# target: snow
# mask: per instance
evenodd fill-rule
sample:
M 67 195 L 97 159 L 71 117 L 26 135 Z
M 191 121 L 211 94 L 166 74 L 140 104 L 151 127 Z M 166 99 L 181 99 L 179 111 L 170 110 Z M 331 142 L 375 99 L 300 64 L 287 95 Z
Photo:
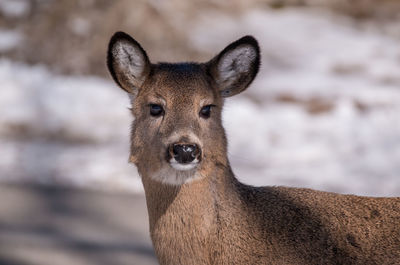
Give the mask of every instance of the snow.
M 351 19 L 310 9 L 283 9 L 282 11 L 254 10 L 240 16 L 204 16 L 190 25 L 190 40 L 196 48 L 214 54 L 232 41 L 246 34 L 252 34 L 259 40 L 263 55 L 262 69 L 253 85 L 243 94 L 227 99 L 223 117 L 229 143 L 229 155 L 234 171 L 241 181 L 254 185 L 280 185 L 304 187 L 336 192 L 378 196 L 400 196 L 400 47 L 396 37 L 385 34 L 375 26 L 364 27 Z M 57 75 L 42 66 L 29 66 L 1 59 L 0 67 L 0 181 L 35 181 L 43 183 L 57 183 L 104 189 L 126 189 L 141 193 L 143 187 L 134 166 L 128 164 L 130 115 L 128 109 L 130 99 L 109 79 Z
M 0 0 L 0 13 L 1 13 L 6 16 L 11 17 L 19 17 L 27 14 L 30 8 L 30 2 L 27 0 Z
M 1 179 L 9 181 L 37 181 L 41 183 L 53 183 L 110 189 L 127 189 L 137 191 L 142 191 L 141 183 L 133 166 L 127 163 L 129 144 L 129 130 L 131 119 L 128 109 L 129 105 L 129 98 L 110 81 L 93 77 L 78 77 L 58 76 L 53 74 L 45 68 L 40 66 L 31 67 L 1 59 L 0 64 L 0 144 L 0 165 Z
M 16 31 L 8 30 L 1 30 L 0 28 L 0 52 L 5 52 L 16 48 L 16 46 L 20 43 L 22 39 L 22 35 Z
M 120 91 L 114 88 L 114 84 L 110 81 L 106 81 L 102 79 L 93 77 L 68 77 L 53 75 L 42 66 L 31 67 L 3 60 L 0 63 L 0 77 L 2 84 L 2 88 L 0 92 L 0 110 L 3 115 L 0 117 L 1 131 L 6 131 L 10 129 L 10 123 L 36 133 L 50 135 L 62 134 L 66 137 L 77 140 L 106 141 L 127 135 L 120 128 L 116 129 L 116 125 L 123 124 L 130 120 L 127 110 L 129 99 Z

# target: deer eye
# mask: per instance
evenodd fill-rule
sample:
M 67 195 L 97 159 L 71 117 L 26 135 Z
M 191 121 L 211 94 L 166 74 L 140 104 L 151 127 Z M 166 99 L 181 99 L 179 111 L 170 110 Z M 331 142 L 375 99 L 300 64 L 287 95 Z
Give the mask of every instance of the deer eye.
M 164 110 L 162 106 L 157 104 L 151 104 L 149 105 L 150 107 L 150 115 L 156 117 L 161 116 L 164 112 Z
M 203 107 L 202 107 L 199 114 L 200 114 L 201 117 L 205 118 L 209 118 L 211 113 L 211 107 L 214 105 L 207 105 Z

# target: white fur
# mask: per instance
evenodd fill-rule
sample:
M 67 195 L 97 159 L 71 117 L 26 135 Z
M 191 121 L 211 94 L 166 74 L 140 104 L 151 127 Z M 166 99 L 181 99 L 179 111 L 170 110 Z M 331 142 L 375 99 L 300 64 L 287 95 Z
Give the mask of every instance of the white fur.
M 176 161 L 175 158 L 173 158 L 169 161 L 171 166 L 175 169 L 181 171 L 186 171 L 191 170 L 197 167 L 199 160 L 197 159 L 188 164 L 182 164 Z
M 131 72 L 135 77 L 139 77 L 142 73 L 145 66 L 145 60 L 141 51 L 135 46 L 125 41 L 121 41 L 117 43 L 116 42 L 113 52 L 115 58 L 116 58 L 120 68 L 123 69 L 129 69 L 124 71 Z
M 233 50 L 229 51 L 225 54 L 221 58 L 218 65 L 219 79 L 219 83 L 225 87 L 233 84 L 238 76 L 239 73 L 245 72 L 249 70 L 252 62 L 256 59 L 257 55 L 256 50 L 252 47 L 248 45 L 242 45 Z
M 176 162 L 177 161 L 165 165 L 163 168 L 151 176 L 154 180 L 159 181 L 166 184 L 175 185 L 179 186 L 196 180 L 202 178 L 201 174 L 196 170 L 199 163 L 197 159 L 195 161 L 187 165 L 183 165 Z
M 147 62 L 145 56 L 140 49 L 140 48 L 126 41 L 122 40 L 114 44 L 112 51 L 114 60 L 113 65 L 115 67 L 115 71 L 119 77 L 120 82 L 124 85 L 132 88 L 135 87 L 139 87 L 144 80 L 143 73 Z M 133 91 L 136 92 L 136 90 Z

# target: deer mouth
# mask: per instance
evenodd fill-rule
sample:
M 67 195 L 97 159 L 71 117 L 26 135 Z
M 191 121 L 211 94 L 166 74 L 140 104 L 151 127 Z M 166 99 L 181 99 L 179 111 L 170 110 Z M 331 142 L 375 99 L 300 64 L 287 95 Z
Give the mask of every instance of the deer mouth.
M 170 166 L 176 170 L 181 171 L 187 171 L 195 169 L 198 165 L 200 161 L 198 160 L 200 159 L 196 159 L 188 163 L 182 163 L 178 162 L 174 157 L 169 160 L 169 164 L 172 165 Z

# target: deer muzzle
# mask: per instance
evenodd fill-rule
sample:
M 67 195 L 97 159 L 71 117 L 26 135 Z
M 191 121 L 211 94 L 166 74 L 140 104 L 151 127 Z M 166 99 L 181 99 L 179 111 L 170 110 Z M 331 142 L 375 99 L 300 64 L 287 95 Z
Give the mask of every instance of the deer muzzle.
M 201 159 L 201 151 L 200 147 L 196 144 L 192 143 L 175 143 L 168 146 L 168 160 L 172 167 L 178 170 L 188 170 L 192 169 L 197 166 Z

